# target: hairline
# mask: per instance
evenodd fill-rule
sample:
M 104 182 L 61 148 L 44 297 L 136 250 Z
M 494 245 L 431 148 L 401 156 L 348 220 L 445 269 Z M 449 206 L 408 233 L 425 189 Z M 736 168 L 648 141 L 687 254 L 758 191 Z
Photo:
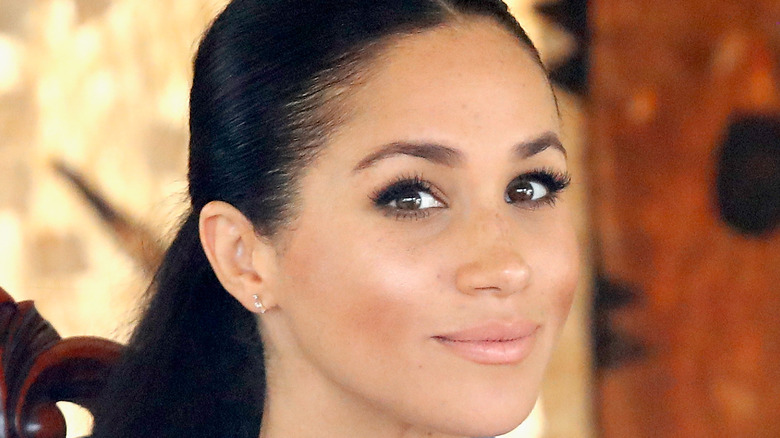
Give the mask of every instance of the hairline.
M 350 101 L 381 67 L 382 59 L 409 38 L 444 29 L 456 29 L 460 27 L 489 22 L 501 29 L 517 41 L 537 65 L 549 86 L 551 95 L 559 114 L 557 97 L 552 89 L 547 70 L 533 47 L 519 37 L 512 28 L 494 17 L 485 14 L 457 11 L 441 0 L 435 0 L 444 10 L 443 20 L 433 26 L 395 32 L 369 42 L 358 49 L 331 60 L 332 66 L 324 69 L 311 79 L 301 93 L 285 105 L 292 112 L 290 130 L 299 146 L 290 149 L 305 151 L 290 163 L 290 193 L 283 217 L 278 228 L 270 233 L 257 233 L 272 241 L 277 241 L 276 235 L 292 226 L 300 212 L 300 182 L 309 169 L 316 165 L 317 157 L 329 147 L 332 138 L 353 116 L 356 108 L 350 106 Z

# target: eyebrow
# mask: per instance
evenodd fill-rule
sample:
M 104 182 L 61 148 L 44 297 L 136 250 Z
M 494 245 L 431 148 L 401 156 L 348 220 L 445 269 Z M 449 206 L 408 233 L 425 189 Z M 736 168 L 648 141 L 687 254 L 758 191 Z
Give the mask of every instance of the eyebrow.
M 454 167 L 463 163 L 464 157 L 461 151 L 440 144 L 427 142 L 392 142 L 381 147 L 361 160 L 352 170 L 353 174 L 372 166 L 381 160 L 397 155 L 407 155 L 422 158 L 437 164 Z M 527 159 L 549 148 L 557 150 L 567 157 L 567 153 L 556 133 L 549 131 L 533 139 L 519 143 L 512 148 L 512 155 L 517 159 Z

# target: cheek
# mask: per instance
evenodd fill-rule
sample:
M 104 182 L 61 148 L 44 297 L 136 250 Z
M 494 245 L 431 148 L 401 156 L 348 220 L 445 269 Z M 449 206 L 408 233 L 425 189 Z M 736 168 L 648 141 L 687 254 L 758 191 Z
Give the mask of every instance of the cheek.
M 420 336 L 422 316 L 419 311 L 426 308 L 427 293 L 422 293 L 436 286 L 429 282 L 436 275 L 425 271 L 434 265 L 430 259 L 425 263 L 418 263 L 401 249 L 395 250 L 379 238 L 372 238 L 369 232 L 354 232 L 347 235 L 321 234 L 300 235 L 300 244 L 291 246 L 282 264 L 286 279 L 284 302 L 280 303 L 290 317 L 290 321 L 301 343 L 316 348 L 315 343 L 326 344 L 342 361 L 351 357 L 358 361 L 403 354 L 401 345 Z
M 569 220 L 565 220 L 569 216 L 565 216 L 556 223 L 551 221 L 552 226 L 544 232 L 537 234 L 537 239 L 532 247 L 536 248 L 529 257 L 534 276 L 533 287 L 543 298 L 545 302 L 544 308 L 550 313 L 546 317 L 554 321 L 559 330 L 568 315 L 579 279 L 580 259 L 580 251 L 574 230 Z

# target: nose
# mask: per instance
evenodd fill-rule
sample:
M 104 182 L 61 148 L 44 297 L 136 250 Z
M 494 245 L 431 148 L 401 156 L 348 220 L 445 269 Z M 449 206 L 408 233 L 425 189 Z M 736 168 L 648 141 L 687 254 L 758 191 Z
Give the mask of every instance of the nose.
M 517 236 L 513 237 L 508 228 L 496 217 L 489 223 L 473 227 L 473 238 L 467 240 L 472 243 L 470 250 L 464 251 L 467 256 L 458 267 L 455 275 L 456 286 L 460 292 L 472 295 L 480 294 L 486 292 L 495 294 L 499 296 L 507 296 L 525 290 L 531 281 L 531 268 L 522 254 L 523 250 L 517 242 Z
M 530 282 L 531 273 L 529 267 L 524 261 L 513 256 L 493 254 L 494 255 L 459 266 L 456 276 L 457 289 L 463 293 L 473 295 L 485 292 L 490 292 L 500 296 L 507 296 L 524 290 Z

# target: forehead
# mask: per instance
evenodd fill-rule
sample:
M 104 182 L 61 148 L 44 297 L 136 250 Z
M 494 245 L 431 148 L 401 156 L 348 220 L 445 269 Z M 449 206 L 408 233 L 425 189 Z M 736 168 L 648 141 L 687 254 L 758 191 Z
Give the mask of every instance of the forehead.
M 357 155 L 374 146 L 393 141 L 420 140 L 441 142 L 463 150 L 465 156 L 489 147 L 511 146 L 545 132 L 559 132 L 558 117 L 554 99 L 544 73 L 525 46 L 513 35 L 492 20 L 478 18 L 443 26 L 429 31 L 400 38 L 379 54 L 369 67 L 365 81 L 354 89 L 346 101 L 348 118 L 332 137 L 331 145 L 339 149 L 340 143 L 350 143 L 343 153 Z

